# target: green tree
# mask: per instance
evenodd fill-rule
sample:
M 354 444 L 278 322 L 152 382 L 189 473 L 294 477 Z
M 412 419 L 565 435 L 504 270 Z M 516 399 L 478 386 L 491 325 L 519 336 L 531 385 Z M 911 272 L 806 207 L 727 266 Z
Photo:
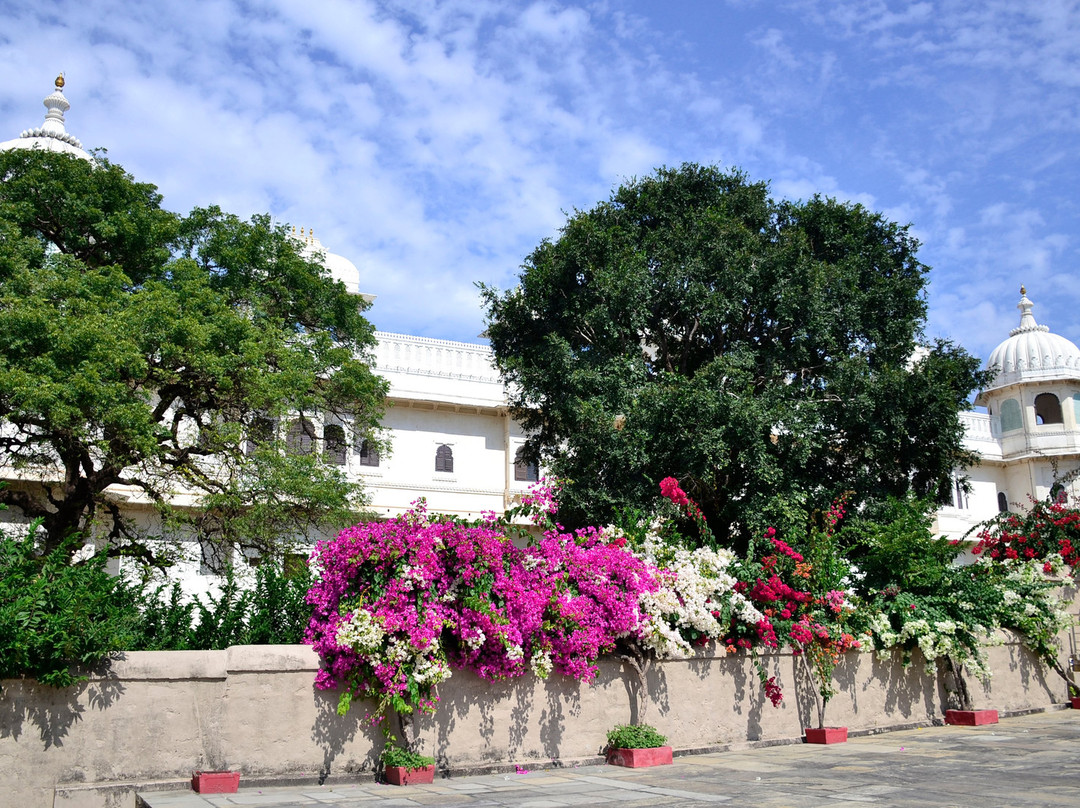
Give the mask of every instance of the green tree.
M 17 149 L 0 155 L 0 449 L 13 481 L 0 498 L 29 519 L 42 519 L 47 553 L 77 535 L 107 536 L 113 554 L 129 554 L 156 563 L 167 559 L 154 539 L 168 534 L 276 552 L 284 539 L 308 537 L 321 526 L 345 524 L 362 504 L 362 493 L 324 453 L 324 423 L 341 424 L 329 445 L 376 438 L 387 387 L 368 367 L 374 329 L 362 314 L 365 304 L 332 279 L 319 260 L 301 256 L 299 244 L 265 215 L 244 221 L 210 207 L 182 216 L 163 210 L 158 192 L 99 156 L 95 164 L 66 156 Z M 129 514 L 154 509 L 162 519 L 132 521 Z
M 891 495 L 946 496 L 951 469 L 974 461 L 963 448 L 958 414 L 981 379 L 977 361 L 955 345 L 939 341 L 920 360 L 912 362 L 925 317 L 926 267 L 916 259 L 917 243 L 907 230 L 864 208 L 815 196 L 807 202 L 774 201 L 765 183 L 751 182 L 740 172 L 685 164 L 626 184 L 591 210 L 574 212 L 555 241 L 546 240 L 525 260 L 518 287 L 505 292 L 481 285 L 496 362 L 509 384 L 512 407 L 530 437 L 527 449 L 557 475 L 570 479 L 561 515 L 568 524 L 607 519 L 619 508 L 645 507 L 656 499 L 658 480 L 673 474 L 703 509 L 714 534 L 740 547 L 767 525 L 802 532 L 807 510 L 825 507 L 842 490 L 858 491 L 854 504 Z

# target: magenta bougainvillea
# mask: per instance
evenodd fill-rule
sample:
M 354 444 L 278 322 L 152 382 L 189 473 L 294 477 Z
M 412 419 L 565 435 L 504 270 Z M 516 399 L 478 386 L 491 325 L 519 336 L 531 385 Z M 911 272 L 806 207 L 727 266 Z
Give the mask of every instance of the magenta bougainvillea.
M 660 657 L 680 655 L 705 642 L 718 641 L 732 653 L 789 645 L 818 659 L 859 645 L 852 636 L 838 630 L 846 611 L 843 592 L 833 589 L 815 594 L 811 581 L 813 565 L 769 528 L 765 536 L 773 551 L 755 563 L 739 562 L 729 550 L 666 550 L 650 540 L 635 548 L 619 530 L 588 528 L 568 533 L 553 520 L 558 509 L 556 487 L 543 482 L 531 491 L 516 514 L 527 513 L 545 532 L 527 547 L 516 546 L 507 536 L 507 524 L 490 516 L 477 525 L 428 515 L 422 503 L 396 520 L 360 524 L 317 546 L 313 559 L 320 576 L 307 597 L 314 610 L 307 637 L 324 661 L 315 683 L 322 689 L 340 688 L 339 711 L 346 711 L 355 697 L 374 700 L 378 717 L 390 706 L 400 713 L 434 709 L 438 684 L 461 668 L 493 682 L 531 672 L 544 678 L 553 672 L 582 680 L 593 678 L 599 656 L 614 651 L 619 640 L 630 641 Z M 661 492 L 706 532 L 708 528 L 697 507 L 672 477 L 661 482 Z M 758 662 L 763 694 L 776 706 L 782 701 L 781 688 Z M 830 512 L 829 531 L 840 516 Z
M 568 534 L 552 526 L 534 546 L 517 548 L 495 522 L 470 527 L 448 518 L 431 518 L 422 505 L 395 520 L 360 524 L 317 546 L 313 559 L 321 577 L 307 596 L 314 610 L 307 637 L 325 663 L 316 680 L 318 688 L 343 690 L 339 710 L 345 712 L 355 696 L 378 701 L 380 714 L 389 705 L 401 712 L 434 707 L 436 685 L 450 676 L 453 668 L 467 669 L 488 680 L 507 679 L 531 671 L 545 677 L 552 671 L 587 681 L 595 675 L 598 656 L 613 649 L 617 639 L 640 629 L 640 596 L 657 588 L 657 570 L 592 528 Z M 541 494 L 537 500 L 549 514 L 554 503 Z

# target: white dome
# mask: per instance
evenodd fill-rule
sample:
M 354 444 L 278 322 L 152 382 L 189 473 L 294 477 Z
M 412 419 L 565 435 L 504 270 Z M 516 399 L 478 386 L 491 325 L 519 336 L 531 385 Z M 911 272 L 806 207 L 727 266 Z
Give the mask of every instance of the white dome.
M 307 258 L 318 256 L 334 280 L 342 282 L 349 293 L 363 298 L 369 303 L 374 302 L 375 296 L 361 293 L 359 289 L 359 271 L 355 264 L 344 256 L 328 252 L 311 230 L 305 234 L 302 227 L 299 238 L 302 243 L 301 253 Z
M 62 74 L 55 80 L 55 91 L 44 99 L 43 104 L 48 109 L 42 126 L 23 131 L 19 137 L 0 143 L 0 151 L 20 149 L 40 149 L 48 151 L 64 153 L 93 162 L 92 157 L 83 149 L 80 141 L 65 130 L 64 113 L 71 107 L 63 94 L 64 79 Z
M 1031 313 L 1033 305 L 1022 286 L 1021 291 L 1022 297 L 1017 307 L 1022 313 L 1019 327 L 1010 331 L 1010 337 L 997 346 L 991 354 L 986 368 L 996 373 L 989 389 L 994 389 L 1021 382 L 1037 382 L 1064 379 L 1080 379 L 1080 351 L 1074 343 L 1059 335 L 1051 333 L 1047 326 L 1038 324 Z

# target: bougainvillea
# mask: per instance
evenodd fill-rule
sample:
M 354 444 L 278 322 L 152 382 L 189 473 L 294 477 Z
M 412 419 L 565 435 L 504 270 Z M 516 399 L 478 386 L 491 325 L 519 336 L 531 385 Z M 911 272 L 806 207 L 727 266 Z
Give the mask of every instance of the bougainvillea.
M 1031 503 L 1030 509 L 1023 513 L 1004 513 L 986 525 L 977 535 L 979 540 L 972 552 L 977 555 L 983 555 L 995 561 L 1018 560 L 1024 561 L 1035 560 L 1044 562 L 1045 572 L 1052 574 L 1054 563 L 1063 563 L 1074 569 L 1080 563 L 1080 510 L 1063 499 L 1055 499 L 1050 501 L 1042 500 Z
M 1074 522 L 1066 511 L 1050 503 L 1023 523 L 1001 522 L 1007 528 L 982 538 L 982 560 L 975 566 L 942 572 L 949 591 L 920 593 L 905 590 L 905 580 L 870 592 L 856 586 L 859 575 L 837 547 L 836 529 L 844 518 L 845 497 L 814 517 L 805 537 L 784 539 L 768 528 L 758 545 L 768 548 L 760 558 L 741 559 L 718 545 L 692 499 L 669 476 L 660 483 L 664 509 L 677 509 L 703 535 L 686 542 L 663 517 L 642 517 L 631 528 L 586 528 L 570 533 L 556 523 L 557 485 L 543 481 L 500 521 L 490 514 L 477 525 L 427 514 L 423 505 L 391 521 L 360 524 L 319 545 L 313 557 L 319 578 L 307 597 L 314 610 L 307 637 L 324 661 L 316 686 L 342 689 L 339 710 L 346 711 L 354 697 L 374 700 L 378 717 L 390 706 L 401 714 L 435 707 L 438 684 L 462 668 L 492 682 L 532 673 L 544 678 L 552 673 L 590 681 L 601 655 L 634 649 L 642 678 L 644 659 L 688 656 L 698 644 L 715 641 L 732 653 L 748 652 L 755 662 L 764 697 L 779 707 L 784 696 L 776 677 L 768 675 L 758 651 L 789 647 L 816 681 L 819 724 L 835 690 L 832 673 L 846 651 L 859 648 L 864 634 L 879 648 L 921 649 L 927 661 L 954 659 L 982 675 L 980 645 L 995 627 L 1014 628 L 1047 663 L 1055 666 L 1056 636 L 1068 622 L 1044 577 L 1064 566 L 1060 553 L 1071 552 Z M 521 547 L 522 531 L 509 522 L 525 515 L 543 532 Z M 1005 553 L 1009 547 L 1032 546 L 1036 533 L 1042 542 L 1027 561 Z
M 602 532 L 590 529 L 568 534 L 550 528 L 534 546 L 517 548 L 494 522 L 470 526 L 449 518 L 431 518 L 421 505 L 395 520 L 360 524 L 317 546 L 314 558 L 320 577 L 308 596 L 314 611 L 307 638 L 325 662 L 315 681 L 321 689 L 342 688 L 339 710 L 345 712 L 355 696 L 377 700 L 379 715 L 390 705 L 399 712 L 432 708 L 437 698 L 435 686 L 449 677 L 454 667 L 468 669 L 491 681 L 519 676 L 530 670 L 542 677 L 554 672 L 589 681 L 595 674 L 597 658 L 613 649 L 617 638 L 641 630 L 640 597 L 658 588 L 657 570 L 623 548 L 606 542 Z M 548 508 L 547 498 L 537 497 Z

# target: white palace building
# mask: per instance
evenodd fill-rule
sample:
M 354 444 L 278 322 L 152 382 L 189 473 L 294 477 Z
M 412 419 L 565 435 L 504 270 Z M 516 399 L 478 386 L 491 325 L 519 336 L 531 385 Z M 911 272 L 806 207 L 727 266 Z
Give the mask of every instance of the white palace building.
M 504 388 L 486 345 L 378 332 L 374 369 L 388 380 L 390 403 L 382 423 L 393 449 L 386 457 L 351 448 L 337 457 L 350 476 L 364 483 L 373 511 L 384 518 L 401 513 L 422 496 L 434 511 L 475 518 L 485 511 L 503 512 L 537 478 L 537 468 L 516 461 L 525 437 L 508 412 Z M 1080 472 L 1080 348 L 1034 320 L 1032 303 L 1021 288 L 1019 324 L 990 356 L 987 366 L 996 372 L 992 386 L 977 395 L 975 410 L 963 414 L 967 445 L 982 459 L 978 466 L 957 471 L 952 504 L 939 509 L 934 529 L 946 537 L 958 539 L 1001 510 L 1022 508 L 1033 498 L 1042 498 L 1062 489 L 1073 495 Z M 0 144 L 0 149 L 41 148 L 92 159 L 77 139 L 66 132 L 64 114 L 69 109 L 61 80 L 44 102 L 47 112 L 43 125 Z M 327 252 L 310 232 L 299 234 L 305 250 L 321 254 L 330 274 L 359 296 L 357 268 L 346 258 Z M 204 591 L 214 578 L 206 566 L 194 559 L 182 573 L 190 591 Z

